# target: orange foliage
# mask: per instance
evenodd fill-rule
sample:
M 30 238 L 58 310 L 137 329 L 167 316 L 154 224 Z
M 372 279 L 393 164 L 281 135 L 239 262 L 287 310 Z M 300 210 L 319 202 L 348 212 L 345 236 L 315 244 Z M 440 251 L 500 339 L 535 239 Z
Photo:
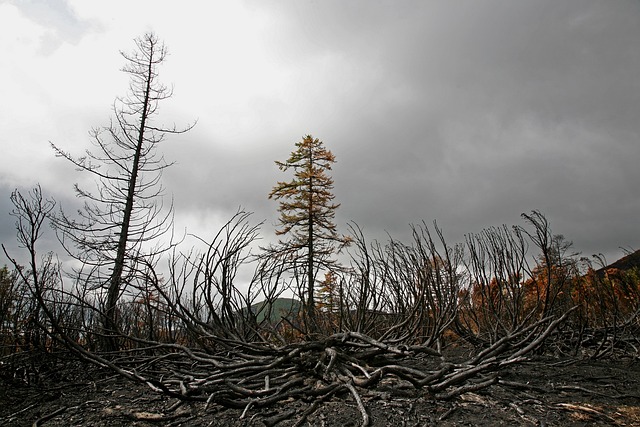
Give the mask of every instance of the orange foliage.
M 593 326 L 605 326 L 613 320 L 621 320 L 636 315 L 640 307 L 640 275 L 637 269 L 624 271 L 614 268 L 596 271 L 591 268 L 575 285 L 572 292 L 572 297 L 575 303 L 581 306 L 582 314 L 587 322 Z

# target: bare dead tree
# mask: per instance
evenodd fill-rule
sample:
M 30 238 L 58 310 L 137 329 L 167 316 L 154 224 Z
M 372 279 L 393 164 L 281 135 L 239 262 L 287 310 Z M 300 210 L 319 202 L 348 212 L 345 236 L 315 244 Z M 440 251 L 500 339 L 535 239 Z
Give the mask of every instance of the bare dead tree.
M 433 238 L 428 226 L 424 223 L 418 226 L 412 226 L 412 243 L 408 245 L 392 239 L 384 246 L 376 242 L 368 245 L 359 229 L 352 225 L 354 248 L 349 251 L 351 256 L 351 268 L 345 275 L 341 287 L 341 315 L 346 329 L 365 333 L 383 340 L 420 343 L 429 346 L 435 346 L 456 317 L 460 277 L 458 269 L 462 254 L 457 246 L 452 247 L 447 244 L 441 230 L 434 224 L 437 240 Z
M 460 314 L 456 320 L 456 331 L 466 339 L 476 344 L 495 342 L 510 332 L 518 330 L 522 324 L 528 324 L 534 314 L 525 308 L 525 290 L 522 283 L 527 276 L 526 258 L 528 245 L 520 229 L 503 226 L 486 229 L 479 234 L 466 236 L 466 255 L 465 265 L 469 281 L 468 287 L 461 292 L 461 307 Z
M 546 342 L 549 335 L 542 332 L 552 324 L 558 326 L 557 319 L 565 319 L 578 308 L 571 302 L 572 285 L 579 274 L 575 266 L 575 255 L 566 253 L 570 245 L 562 236 L 552 234 L 548 221 L 541 213 L 535 211 L 530 215 L 523 215 L 531 228 L 521 226 L 490 228 L 478 234 L 467 236 L 465 265 L 468 284 L 460 294 L 460 306 L 455 325 L 456 332 L 462 337 L 480 348 L 493 348 L 493 352 L 513 351 L 514 346 L 538 350 Z M 511 337 L 519 336 L 523 339 L 514 343 Z M 531 247 L 538 252 L 532 256 L 529 252 Z M 494 348 L 499 343 L 503 348 Z M 520 333 L 528 330 L 526 336 Z M 545 334 L 545 340 L 538 339 Z M 534 342 L 537 348 L 531 348 Z
M 207 248 L 201 252 L 191 250 L 185 253 L 174 250 L 169 263 L 169 282 L 166 287 L 160 285 L 158 279 L 152 278 L 151 282 L 156 284 L 155 291 L 171 314 L 180 320 L 180 324 L 195 340 L 198 345 L 206 345 L 207 340 L 202 337 L 215 336 L 247 341 L 256 334 L 255 323 L 251 321 L 255 316 L 250 307 L 261 293 L 254 287 L 255 280 L 249 281 L 243 293 L 242 286 L 235 283 L 240 268 L 247 268 L 255 258 L 251 252 L 251 245 L 257 238 L 260 224 L 252 225 L 249 221 L 250 213 L 239 211 L 225 223 L 209 242 L 198 238 Z
M 574 282 L 571 294 L 572 304 L 579 306 L 564 333 L 566 347 L 571 349 L 574 354 L 582 353 L 594 359 L 615 355 L 640 355 L 640 270 L 636 267 L 625 269 L 616 268 L 616 263 L 608 265 L 602 255 L 594 255 L 593 259 L 583 258 L 582 261 L 587 272 Z
M 565 240 L 564 235 L 553 235 L 548 220 L 540 211 L 533 211 L 529 214 L 522 214 L 523 218 L 534 228 L 530 230 L 525 227 L 519 227 L 522 233 L 526 234 L 539 252 L 535 263 L 530 269 L 530 279 L 539 297 L 537 302 L 541 317 L 566 310 L 568 304 L 562 304 L 559 299 L 563 296 L 568 300 L 572 278 L 576 275 L 577 254 L 568 252 L 573 243 Z
M 16 218 L 17 239 L 20 248 L 25 249 L 27 253 L 27 266 L 23 267 L 9 254 L 4 245 L 2 245 L 3 251 L 12 264 L 18 280 L 28 290 L 31 297 L 28 310 L 29 314 L 29 344 L 37 348 L 43 347 L 44 339 L 39 325 L 46 320 L 42 318 L 42 311 L 46 295 L 58 280 L 59 265 L 56 261 L 52 253 L 44 254 L 40 259 L 35 245 L 41 237 L 43 232 L 43 226 L 49 219 L 51 213 L 55 207 L 55 201 L 44 197 L 40 185 L 36 186 L 25 197 L 17 189 L 11 194 L 10 198 L 14 207 L 10 214 Z
M 39 186 L 35 186 L 25 197 L 17 190 L 12 193 L 11 198 L 14 208 L 11 213 L 16 219 L 17 238 L 19 245 L 26 253 L 26 264 L 22 265 L 9 253 L 3 244 L 2 249 L 14 268 L 15 278 L 23 300 L 20 313 L 23 317 L 18 320 L 24 326 L 20 332 L 27 339 L 17 355 L 28 358 L 35 357 L 54 351 L 75 346 L 81 348 L 78 344 L 82 338 L 82 328 L 83 322 L 81 310 L 73 296 L 65 290 L 60 273 L 60 264 L 53 253 L 39 254 L 38 249 L 43 231 L 43 225 L 47 222 L 56 203 L 44 197 Z M 37 373 L 36 366 L 32 363 L 31 368 Z
M 163 43 L 151 32 L 136 40 L 136 50 L 129 54 L 121 53 L 127 63 L 122 70 L 131 77 L 128 95 L 114 102 L 114 118 L 109 125 L 91 132 L 93 149 L 77 158 L 51 143 L 56 155 L 69 161 L 80 171 L 87 173 L 95 179 L 95 187 L 92 191 L 75 184 L 76 195 L 85 201 L 76 218 L 61 211 L 53 223 L 67 252 L 81 262 L 81 267 L 75 270 L 77 281 L 97 290 L 104 290 L 103 328 L 107 334 L 116 334 L 118 327 L 116 306 L 125 288 L 134 285 L 140 278 L 139 272 L 142 266 L 149 265 L 156 255 L 171 246 L 154 244 L 172 228 L 172 205 L 166 210 L 162 202 L 163 189 L 161 183 L 162 171 L 170 165 L 156 150 L 167 135 L 187 132 L 191 127 L 180 129 L 154 124 L 159 103 L 172 96 L 172 90 L 158 81 L 158 68 L 166 59 L 167 51 Z M 115 350 L 119 345 L 113 338 L 105 339 L 105 349 Z

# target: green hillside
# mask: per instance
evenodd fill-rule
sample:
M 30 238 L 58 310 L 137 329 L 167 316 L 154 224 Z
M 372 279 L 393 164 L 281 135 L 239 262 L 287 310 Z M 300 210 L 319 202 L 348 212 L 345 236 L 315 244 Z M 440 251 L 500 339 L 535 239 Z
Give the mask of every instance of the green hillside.
M 254 304 L 250 307 L 253 313 L 257 314 L 257 321 L 262 322 L 267 316 L 271 322 L 278 322 L 283 317 L 292 317 L 301 311 L 301 304 L 298 300 L 289 298 L 277 298 L 270 304 L 264 301 Z

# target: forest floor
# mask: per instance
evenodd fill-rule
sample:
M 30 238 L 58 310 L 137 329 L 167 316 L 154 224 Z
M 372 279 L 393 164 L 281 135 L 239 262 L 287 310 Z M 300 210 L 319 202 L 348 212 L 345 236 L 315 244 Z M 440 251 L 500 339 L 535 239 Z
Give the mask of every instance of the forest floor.
M 609 426 L 640 426 L 640 359 L 594 360 L 563 359 L 537 356 L 521 364 L 512 366 L 502 372 L 499 383 L 477 392 L 467 393 L 449 401 L 434 401 L 425 393 L 393 379 L 386 380 L 374 390 L 360 390 L 372 426 Z M 41 368 L 37 385 L 32 377 L 30 385 L 19 370 L 10 375 L 0 366 L 0 414 L 0 426 L 261 426 L 267 425 L 292 426 L 310 406 L 310 402 L 285 401 L 272 408 L 237 410 L 199 402 L 185 403 L 153 392 L 147 386 L 130 382 L 120 377 L 73 360 L 58 361 L 46 370 Z M 322 403 L 300 426 L 360 426 L 363 416 L 349 393 Z

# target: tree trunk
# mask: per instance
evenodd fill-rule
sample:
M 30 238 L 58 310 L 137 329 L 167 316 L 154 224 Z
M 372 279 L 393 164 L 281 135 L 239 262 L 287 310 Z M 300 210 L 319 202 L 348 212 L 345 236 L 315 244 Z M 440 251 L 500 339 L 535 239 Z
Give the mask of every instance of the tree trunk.
M 314 234 L 313 201 L 313 181 L 312 174 L 310 174 L 309 181 L 309 187 L 308 191 L 309 195 L 308 210 L 308 276 L 307 293 L 308 291 L 306 314 L 308 324 L 307 325 L 307 330 L 312 333 L 317 331 L 315 299 L 314 296 L 314 279 L 315 275 L 314 268 Z M 310 151 L 309 167 L 313 168 L 313 156 Z
M 122 224 L 119 235 L 116 257 L 114 261 L 114 267 L 110 279 L 107 297 L 107 303 L 104 322 L 104 328 L 107 335 L 105 341 L 106 351 L 119 351 L 119 344 L 114 336 L 118 330 L 117 311 L 117 303 L 123 285 L 122 281 L 131 219 L 138 176 L 140 159 L 143 145 L 146 123 L 148 116 L 149 102 L 153 69 L 154 49 L 151 45 L 145 84 L 143 107 L 141 111 L 140 126 L 138 130 L 136 149 L 130 176 L 125 207 L 123 214 Z

